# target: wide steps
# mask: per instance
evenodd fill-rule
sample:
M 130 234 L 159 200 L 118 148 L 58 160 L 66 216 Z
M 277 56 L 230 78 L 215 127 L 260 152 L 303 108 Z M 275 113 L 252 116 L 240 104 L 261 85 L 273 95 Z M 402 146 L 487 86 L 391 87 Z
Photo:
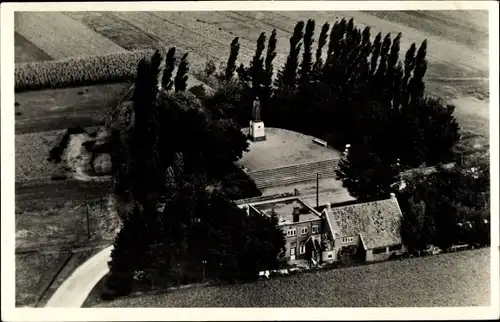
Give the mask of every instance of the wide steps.
M 337 163 L 337 160 L 323 160 L 325 161 L 320 161 L 294 165 L 276 168 L 248 172 L 248 174 L 254 178 L 261 178 L 273 175 L 278 175 L 282 174 L 284 175 L 290 173 L 295 173 L 303 171 L 303 172 L 308 171 L 312 171 L 326 167 L 336 167 Z
M 335 170 L 335 167 L 332 165 L 323 165 L 321 166 L 306 168 L 288 169 L 283 171 L 277 170 L 271 173 L 257 174 L 249 173 L 249 176 L 256 180 L 266 180 L 271 177 L 278 178 L 282 178 L 299 175 L 313 173 L 320 173 L 331 172 Z
M 317 168 L 313 170 L 309 171 L 301 171 L 286 173 L 276 173 L 275 175 L 271 175 L 263 177 L 255 178 L 251 176 L 255 183 L 272 181 L 283 180 L 294 178 L 305 177 L 311 177 L 315 179 L 318 173 L 322 178 L 334 176 L 334 167 L 325 167 L 323 168 Z
M 294 165 L 278 168 L 249 172 L 248 175 L 252 178 L 259 189 L 308 181 L 316 179 L 317 174 L 319 174 L 321 178 L 327 178 L 336 176 L 334 172 L 338 163 L 338 159 L 333 159 L 327 160 Z

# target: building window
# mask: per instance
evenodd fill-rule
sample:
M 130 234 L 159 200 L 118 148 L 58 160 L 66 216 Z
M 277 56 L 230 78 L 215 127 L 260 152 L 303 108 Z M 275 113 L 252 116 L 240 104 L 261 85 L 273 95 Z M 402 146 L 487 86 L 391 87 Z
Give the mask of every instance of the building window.
M 317 225 L 313 225 L 312 228 L 312 233 L 315 234 L 319 232 L 319 226 Z
M 301 242 L 300 245 L 299 250 L 299 254 L 304 254 L 306 251 L 306 246 L 305 242 Z
M 389 251 L 397 251 L 401 250 L 401 245 L 394 245 L 389 247 Z
M 333 258 L 333 254 L 331 253 L 328 254 L 328 259 L 332 259 Z
M 373 249 L 372 253 L 375 254 L 385 253 L 386 252 L 386 248 L 384 247 L 380 247 L 382 248 L 377 248 Z
M 353 242 L 354 238 L 352 237 L 346 237 L 342 239 L 342 243 L 349 243 Z
M 295 256 L 296 252 L 296 243 L 292 243 L 290 247 L 290 254 L 291 256 Z
M 296 229 L 291 229 L 287 230 L 287 236 L 295 236 L 297 234 Z
M 308 227 L 301 227 L 301 234 L 303 235 L 308 233 Z

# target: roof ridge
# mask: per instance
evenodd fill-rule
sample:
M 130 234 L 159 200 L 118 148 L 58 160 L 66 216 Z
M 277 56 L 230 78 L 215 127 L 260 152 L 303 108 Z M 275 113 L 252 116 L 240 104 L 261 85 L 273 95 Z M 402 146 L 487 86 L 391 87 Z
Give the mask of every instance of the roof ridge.
M 368 201 L 364 202 L 356 203 L 345 205 L 335 207 L 335 203 L 331 205 L 331 210 L 336 209 L 340 209 L 355 206 L 360 205 L 364 205 L 377 203 L 382 202 L 394 200 L 391 198 L 385 198 L 387 199 L 382 199 L 378 200 Z M 397 199 L 396 200 L 397 202 Z

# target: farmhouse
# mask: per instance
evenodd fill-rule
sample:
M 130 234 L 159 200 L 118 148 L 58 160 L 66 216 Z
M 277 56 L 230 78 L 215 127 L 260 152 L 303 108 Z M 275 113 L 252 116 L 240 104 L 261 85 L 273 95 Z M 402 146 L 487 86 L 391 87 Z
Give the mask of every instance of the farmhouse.
M 389 199 L 369 202 L 338 206 L 327 205 L 323 211 L 319 212 L 297 197 L 293 197 L 270 200 L 240 205 L 249 213 L 270 216 L 275 216 L 278 220 L 278 225 L 282 230 L 286 239 L 285 259 L 291 264 L 305 261 L 312 264 L 354 261 L 368 262 L 386 260 L 393 254 L 399 254 L 407 251 L 402 242 L 400 231 L 402 215 L 396 196 L 392 195 Z
M 324 233 L 327 240 L 323 253 L 322 260 L 326 262 L 332 262 L 336 260 L 344 260 L 355 259 L 368 262 L 375 261 L 386 260 L 393 254 L 397 254 L 407 251 L 402 242 L 400 231 L 402 216 L 401 210 L 394 194 L 391 194 L 391 198 L 382 200 L 335 207 L 328 206 L 322 211 L 326 229 Z
M 286 247 L 284 258 L 291 263 L 299 261 L 307 261 L 313 259 L 318 261 L 320 257 L 319 251 L 313 252 L 306 247 L 307 242 L 316 241 L 318 247 L 321 236 L 323 221 L 320 213 L 297 197 L 289 197 L 245 205 L 248 212 L 272 217 L 275 216 L 278 220 L 278 225 L 282 230 L 285 236 Z

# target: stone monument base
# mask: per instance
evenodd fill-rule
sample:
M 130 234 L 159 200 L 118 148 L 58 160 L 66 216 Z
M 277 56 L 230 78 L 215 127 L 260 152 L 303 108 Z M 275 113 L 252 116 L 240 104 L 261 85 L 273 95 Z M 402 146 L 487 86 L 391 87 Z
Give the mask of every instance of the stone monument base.
M 262 141 L 266 140 L 265 130 L 264 126 L 264 122 L 260 121 L 250 121 L 249 132 L 249 139 L 255 142 L 260 141 Z

